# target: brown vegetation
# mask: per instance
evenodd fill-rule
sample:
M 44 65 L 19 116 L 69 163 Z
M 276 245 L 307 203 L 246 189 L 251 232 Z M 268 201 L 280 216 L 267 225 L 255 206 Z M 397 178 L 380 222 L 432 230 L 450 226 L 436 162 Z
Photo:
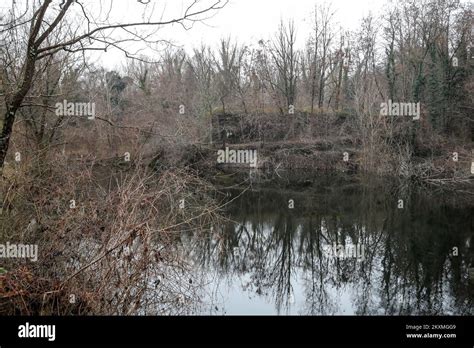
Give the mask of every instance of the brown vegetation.
M 312 33 L 297 33 L 295 22 L 281 23 L 274 38 L 244 45 L 226 37 L 214 46 L 202 45 L 191 52 L 169 47 L 163 49 L 157 62 L 150 57 L 133 56 L 121 71 L 110 71 L 90 64 L 81 53 L 115 47 L 123 51 L 122 42 L 159 40 L 150 30 L 172 23 L 186 25 L 218 10 L 223 4 L 218 1 L 197 9 L 194 1 L 179 18 L 139 23 L 111 23 L 90 18 L 80 1 L 66 0 L 63 7 L 51 0 L 26 2 L 32 7 L 0 28 L 5 43 L 0 62 L 1 135 L 0 142 L 1 191 L 0 240 L 16 240 L 41 245 L 38 263 L 9 260 L 2 264 L 0 279 L 0 314 L 114 314 L 190 312 L 192 307 L 169 305 L 183 302 L 200 288 L 190 275 L 184 258 L 175 249 L 175 235 L 208 229 L 220 216 L 215 190 L 205 179 L 217 173 L 216 150 L 226 146 L 258 149 L 260 168 L 274 171 L 278 168 L 359 171 L 410 178 L 449 188 L 458 183 L 472 185 L 473 90 L 472 11 L 458 1 L 406 0 L 388 6 L 383 18 L 366 17 L 356 32 L 335 29 L 331 7 L 315 7 Z M 380 115 L 380 104 L 388 100 L 421 103 L 421 120 Z M 56 104 L 65 100 L 75 103 L 95 103 L 95 118 L 57 113 Z M 131 36 L 121 41 L 110 33 L 113 28 L 126 28 Z M 305 48 L 296 48 L 296 35 L 306 35 Z M 166 283 L 160 281 L 165 274 L 173 274 Z M 89 24 L 72 30 L 79 21 Z M 154 298 L 147 290 L 156 289 Z M 186 210 L 179 206 L 183 198 Z M 350 159 L 343 161 L 345 151 Z

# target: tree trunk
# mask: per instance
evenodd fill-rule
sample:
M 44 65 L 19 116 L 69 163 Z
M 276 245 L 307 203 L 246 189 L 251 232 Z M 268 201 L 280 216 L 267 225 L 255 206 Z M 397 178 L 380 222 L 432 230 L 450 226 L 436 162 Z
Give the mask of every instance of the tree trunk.
M 12 132 L 13 126 L 15 119 L 15 112 L 8 109 L 5 114 L 3 126 L 0 138 L 0 168 L 2 168 L 5 160 L 9 145 L 10 139 Z
M 9 146 L 16 114 L 29 90 L 30 90 L 35 70 L 35 63 L 37 56 L 36 50 L 30 43 L 24 66 L 24 72 L 21 84 L 19 88 L 12 97 L 11 99 L 6 101 L 6 112 L 4 118 L 4 122 L 0 138 L 0 168 L 3 168 L 4 163 Z

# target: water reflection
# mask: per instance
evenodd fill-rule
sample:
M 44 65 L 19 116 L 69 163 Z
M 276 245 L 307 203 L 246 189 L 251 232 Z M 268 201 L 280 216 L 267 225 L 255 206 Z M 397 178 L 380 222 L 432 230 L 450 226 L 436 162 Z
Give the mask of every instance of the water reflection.
M 317 184 L 299 191 L 267 189 L 255 189 L 244 193 L 230 205 L 228 212 L 231 222 L 183 242 L 185 248 L 206 277 L 210 304 L 201 311 L 205 314 L 301 314 L 320 315 L 343 314 L 373 315 L 424 314 L 473 314 L 474 282 L 469 277 L 469 268 L 474 266 L 472 239 L 473 233 L 472 204 L 467 204 L 455 196 L 442 195 L 416 189 L 401 189 L 399 184 L 371 179 L 355 183 L 338 183 L 332 177 L 318 178 Z M 364 245 L 364 259 L 335 257 L 325 248 L 334 245 Z M 398 199 L 404 199 L 404 209 L 398 209 Z M 294 200 L 294 209 L 289 208 L 289 200 Z M 241 191 L 230 191 L 235 198 Z

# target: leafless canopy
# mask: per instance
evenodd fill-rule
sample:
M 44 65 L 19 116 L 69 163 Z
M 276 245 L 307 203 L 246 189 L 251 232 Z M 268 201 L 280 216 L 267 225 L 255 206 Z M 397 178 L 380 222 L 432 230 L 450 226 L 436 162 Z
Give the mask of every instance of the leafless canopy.
M 65 52 L 85 54 L 83 52 L 96 50 L 105 51 L 113 47 L 123 52 L 127 57 L 138 58 L 139 51 L 132 51 L 133 42 L 143 42 L 152 48 L 164 40 L 157 38 L 157 31 L 164 26 L 179 25 L 186 30 L 192 28 L 195 23 L 209 18 L 227 3 L 223 0 L 202 1 L 196 0 L 188 1 L 180 13 L 168 14 L 165 7 L 158 9 L 155 4 L 147 1 L 137 1 L 136 6 L 144 6 L 140 19 L 122 20 L 114 19 L 112 1 L 63 0 L 59 1 L 47 0 L 43 1 L 35 0 L 12 1 L 12 6 L 9 14 L 4 16 L 0 25 L 0 37 L 7 48 L 2 62 L 3 70 L 15 72 L 9 82 L 14 83 L 16 87 L 5 93 L 6 109 L 0 140 L 0 167 L 2 167 L 7 152 L 16 114 L 31 88 L 35 71 L 40 60 Z M 15 50 L 9 48 L 15 46 Z

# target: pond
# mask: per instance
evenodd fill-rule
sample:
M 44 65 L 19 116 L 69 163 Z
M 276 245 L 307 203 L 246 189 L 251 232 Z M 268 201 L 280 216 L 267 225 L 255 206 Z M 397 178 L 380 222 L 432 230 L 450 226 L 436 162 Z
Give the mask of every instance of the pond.
M 230 220 L 198 236 L 183 236 L 181 245 L 188 258 L 194 262 L 195 272 L 204 278 L 203 302 L 197 314 L 226 315 L 272 315 L 276 314 L 307 315 L 464 315 L 474 314 L 474 263 L 472 203 L 459 195 L 418 187 L 405 182 L 369 177 L 341 179 L 331 174 L 311 174 L 304 186 L 293 187 L 289 179 L 284 185 L 261 185 L 251 182 L 250 187 L 225 190 L 229 203 L 225 211 Z

